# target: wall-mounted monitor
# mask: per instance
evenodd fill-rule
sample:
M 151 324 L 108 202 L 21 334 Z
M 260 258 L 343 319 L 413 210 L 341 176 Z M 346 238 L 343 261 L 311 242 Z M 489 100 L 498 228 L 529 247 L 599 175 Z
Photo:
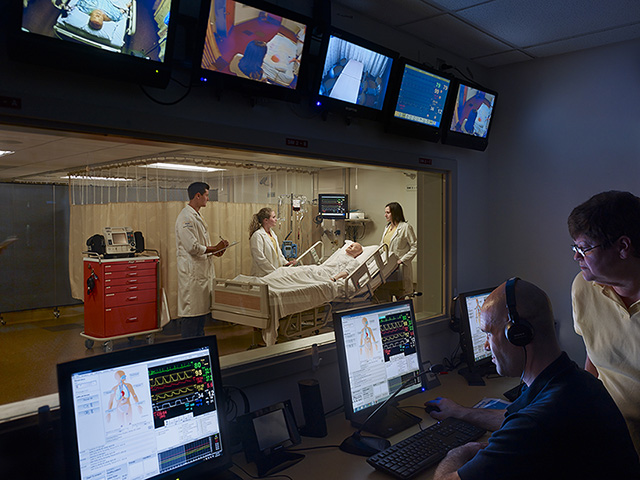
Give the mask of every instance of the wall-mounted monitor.
M 347 219 L 349 211 L 348 202 L 348 194 L 318 194 L 318 211 L 320 216 L 324 219 Z
M 62 431 L 66 457 L 67 479 L 107 478 L 167 479 L 216 478 L 231 466 L 231 435 L 225 420 L 225 404 L 215 335 L 133 348 L 59 364 L 57 368 Z
M 440 139 L 443 115 L 450 91 L 451 78 L 438 71 L 407 59 L 403 58 L 397 62 L 389 92 L 388 111 L 386 115 L 386 130 L 391 132 L 436 142 Z
M 445 127 L 443 131 L 443 143 L 482 151 L 486 150 L 497 96 L 496 92 L 466 81 L 457 81 L 453 89 L 455 97 L 445 118 Z
M 46 1 L 12 2 L 16 4 L 13 41 L 10 46 L 10 54 L 13 59 L 66 70 L 71 70 L 123 81 L 135 82 L 162 87 L 166 86 L 170 75 L 170 66 L 177 15 L 177 0 L 55 0 Z
M 316 79 L 313 93 L 316 107 L 344 113 L 349 116 L 363 116 L 375 118 L 381 117 L 390 80 L 393 64 L 397 56 L 395 52 L 342 31 L 332 29 L 325 34 L 321 48 L 320 59 L 322 67 Z
M 461 374 L 465 376 L 470 384 L 483 384 L 482 376 L 495 371 L 495 367 L 492 362 L 492 353 L 485 349 L 486 335 L 480 328 L 480 312 L 485 300 L 495 288 L 491 287 L 458 295 L 457 302 L 459 306 L 459 315 L 457 330 L 459 331 L 461 348 L 467 367 L 460 370 Z
M 376 305 L 333 313 L 339 367 L 343 396 L 345 416 L 353 425 L 385 438 L 407 428 L 421 420 L 393 405 L 388 405 L 369 418 L 372 413 L 404 385 L 404 389 L 397 395 L 398 399 L 422 392 L 426 389 L 421 370 L 421 361 L 416 322 L 411 299 L 397 302 Z
M 305 89 L 306 62 L 308 58 L 308 47 L 310 36 L 310 20 L 293 12 L 259 0 L 203 0 L 200 17 L 203 21 L 198 35 L 200 48 L 195 61 L 198 79 L 204 83 L 211 83 L 220 88 L 235 88 L 252 95 L 274 97 L 286 100 L 299 100 L 301 91 Z

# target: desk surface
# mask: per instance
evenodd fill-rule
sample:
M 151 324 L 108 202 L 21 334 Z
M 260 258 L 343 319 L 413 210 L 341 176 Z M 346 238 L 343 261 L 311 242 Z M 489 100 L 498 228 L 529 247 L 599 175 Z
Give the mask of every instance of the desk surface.
M 301 451 L 306 456 L 302 461 L 280 472 L 294 480 L 354 479 L 389 480 L 393 478 L 376 470 L 366 463 L 366 457 L 348 454 L 339 450 L 338 445 L 355 430 L 341 412 L 327 418 L 328 436 L 323 438 L 315 438 L 303 437 L 301 445 L 295 446 L 293 450 L 327 446 L 334 447 Z M 423 410 L 423 402 L 440 397 L 447 397 L 465 406 L 472 406 L 485 397 L 505 399 L 502 394 L 517 384 L 519 379 L 498 377 L 486 379 L 486 386 L 469 386 L 463 377 L 455 373 L 440 376 L 441 386 L 406 399 L 399 404 L 409 412 L 423 418 L 423 428 L 437 422 Z M 405 438 L 418 432 L 421 428 L 416 425 L 390 438 L 391 445 Z M 236 463 L 253 475 L 256 474 L 255 466 L 246 464 L 243 454 L 238 454 L 233 457 Z M 431 468 L 416 477 L 416 480 L 425 480 L 432 479 L 435 469 Z M 234 466 L 231 470 L 244 478 L 250 478 Z

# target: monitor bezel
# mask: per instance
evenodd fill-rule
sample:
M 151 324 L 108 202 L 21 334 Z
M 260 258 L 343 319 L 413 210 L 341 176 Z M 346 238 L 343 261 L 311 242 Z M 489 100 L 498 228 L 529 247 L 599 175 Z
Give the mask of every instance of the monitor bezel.
M 474 297 L 480 295 L 487 295 L 494 291 L 496 287 L 490 287 L 463 293 L 458 295 L 457 300 L 459 304 L 459 310 L 460 314 L 459 321 L 459 336 L 460 346 L 464 360 L 470 372 L 474 372 L 488 367 L 492 367 L 492 357 L 490 354 L 486 357 L 476 362 L 473 347 L 473 341 L 471 333 L 470 318 L 469 312 L 467 306 L 467 298 Z
M 338 194 L 334 193 L 330 194 L 326 193 L 324 194 L 318 194 L 318 213 L 323 219 L 328 220 L 343 220 L 348 218 L 349 212 L 349 203 L 348 194 Z M 322 213 L 322 200 L 329 197 L 343 197 L 345 201 L 345 214 L 338 214 Z
M 454 83 L 454 77 L 429 66 L 414 61 L 405 57 L 401 57 L 396 63 L 396 67 L 393 71 L 389 89 L 387 93 L 388 97 L 388 102 L 386 102 L 385 117 L 385 130 L 391 133 L 413 137 L 432 142 L 438 142 L 442 136 L 442 131 L 445 124 L 445 119 L 451 101 L 453 97 L 451 94 L 451 88 Z M 440 121 L 438 126 L 429 125 L 401 118 L 395 116 L 396 109 L 402 84 L 404 73 L 407 66 L 421 70 L 429 74 L 437 76 L 449 81 L 449 85 L 447 95 L 443 106 L 443 110 Z
M 235 2 L 286 18 L 305 25 L 306 29 L 296 88 L 292 89 L 281 85 L 251 80 L 217 71 L 202 68 L 202 59 L 204 52 L 211 5 L 216 0 L 202 0 L 201 5 L 193 61 L 192 77 L 194 82 L 211 88 L 220 96 L 226 89 L 238 91 L 249 97 L 263 97 L 276 99 L 294 103 L 300 103 L 303 96 L 308 93 L 310 56 L 309 52 L 314 25 L 312 19 L 303 15 L 262 0 L 232 0 Z
M 343 114 L 348 117 L 358 117 L 376 120 L 383 120 L 389 99 L 389 91 L 393 77 L 393 69 L 399 58 L 399 53 L 363 38 L 334 27 L 328 27 L 323 35 L 318 57 L 317 70 L 312 86 L 311 96 L 314 108 L 324 112 L 328 111 Z M 389 70 L 388 82 L 382 107 L 379 109 L 363 105 L 356 104 L 322 95 L 319 95 L 331 36 L 333 36 L 388 57 L 393 61 Z
M 22 29 L 22 21 L 24 9 L 21 2 L 12 2 L 9 38 L 9 55 L 12 60 L 76 73 L 126 82 L 136 83 L 164 89 L 170 80 L 179 14 L 179 0 L 171 0 L 165 47 L 164 61 L 154 60 L 124 53 L 109 51 L 95 47 L 27 31 Z
M 481 151 L 486 150 L 490 136 L 492 128 L 495 122 L 495 117 L 496 106 L 498 102 L 498 93 L 479 84 L 464 80 L 456 79 L 450 87 L 454 95 L 450 94 L 451 100 L 447 106 L 445 118 L 443 119 L 442 142 L 444 144 Z M 488 94 L 494 95 L 495 97 L 493 108 L 491 112 L 491 120 L 489 123 L 486 136 L 482 137 L 476 136 L 455 131 L 450 128 L 456 105 L 456 100 L 459 92 L 460 86 L 464 86 L 476 89 Z
M 335 333 L 335 341 L 338 360 L 338 367 L 343 398 L 344 406 L 344 411 L 346 419 L 356 423 L 360 423 L 364 421 L 383 403 L 388 400 L 382 401 L 370 406 L 354 412 L 353 404 L 352 402 L 348 368 L 346 357 L 346 349 L 343 338 L 343 332 L 341 318 L 355 314 L 360 315 L 365 315 L 369 312 L 378 311 L 390 307 L 395 307 L 403 305 L 408 305 L 414 322 L 414 333 L 416 341 L 416 352 L 418 359 L 418 368 L 421 373 L 423 364 L 418 335 L 417 321 L 414 310 L 412 299 L 398 301 L 387 303 L 371 305 L 364 307 L 342 310 L 334 312 L 333 317 L 333 321 Z M 427 387 L 426 375 L 420 375 L 420 388 L 399 392 L 393 401 L 398 401 L 416 394 L 426 391 Z M 391 396 L 395 392 L 389 392 Z
M 232 466 L 231 435 L 224 411 L 226 399 L 222 382 L 216 336 L 210 335 L 156 344 L 141 346 L 79 359 L 57 365 L 57 374 L 62 434 L 64 446 L 65 463 L 67 467 L 67 478 L 74 479 L 81 478 L 72 385 L 72 375 L 91 370 L 100 370 L 193 351 L 207 347 L 211 356 L 214 390 L 216 397 L 216 406 L 219 411 L 219 427 L 223 448 L 222 455 L 193 465 L 188 465 L 151 477 L 150 480 L 173 479 L 179 477 L 184 479 L 199 478 L 203 475 L 208 475 L 223 472 Z

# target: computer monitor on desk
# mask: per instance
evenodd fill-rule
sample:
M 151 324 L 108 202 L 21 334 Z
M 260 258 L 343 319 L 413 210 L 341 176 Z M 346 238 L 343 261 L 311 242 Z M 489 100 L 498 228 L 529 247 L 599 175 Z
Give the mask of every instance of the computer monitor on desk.
M 230 436 L 225 421 L 219 360 L 215 335 L 135 348 L 85 358 L 57 365 L 62 429 L 66 456 L 67 478 L 159 479 L 192 478 L 228 479 L 239 478 L 227 470 L 231 465 Z
M 391 405 L 386 406 L 369 419 L 369 416 L 404 385 L 404 390 L 397 395 L 398 400 L 425 390 L 424 377 L 421 373 L 421 361 L 415 317 L 411 300 L 396 302 L 342 311 L 334 313 L 334 324 L 345 413 L 346 418 L 356 427 L 386 438 L 419 422 L 420 418 Z
M 459 373 L 465 377 L 470 385 L 485 385 L 482 377 L 490 373 L 495 373 L 495 366 L 491 360 L 491 352 L 485 349 L 486 335 L 480 328 L 480 311 L 485 300 L 494 289 L 493 287 L 465 293 L 458 295 L 457 303 L 459 304 L 460 316 L 456 319 L 454 311 L 455 329 L 459 331 L 462 356 L 468 367 L 460 369 Z

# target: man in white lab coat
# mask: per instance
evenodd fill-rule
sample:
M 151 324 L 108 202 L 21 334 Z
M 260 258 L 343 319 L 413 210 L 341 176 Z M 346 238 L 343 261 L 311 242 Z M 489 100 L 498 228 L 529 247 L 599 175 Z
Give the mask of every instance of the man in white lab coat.
M 210 315 L 211 305 L 212 282 L 215 275 L 212 255 L 221 256 L 229 243 L 225 239 L 212 247 L 208 231 L 208 226 L 198 211 L 207 204 L 209 197 L 209 185 L 203 182 L 194 182 L 188 188 L 189 202 L 177 217 L 175 226 L 178 278 L 178 315 L 182 318 L 181 325 L 181 334 L 182 338 L 204 335 L 204 326 L 206 318 Z

